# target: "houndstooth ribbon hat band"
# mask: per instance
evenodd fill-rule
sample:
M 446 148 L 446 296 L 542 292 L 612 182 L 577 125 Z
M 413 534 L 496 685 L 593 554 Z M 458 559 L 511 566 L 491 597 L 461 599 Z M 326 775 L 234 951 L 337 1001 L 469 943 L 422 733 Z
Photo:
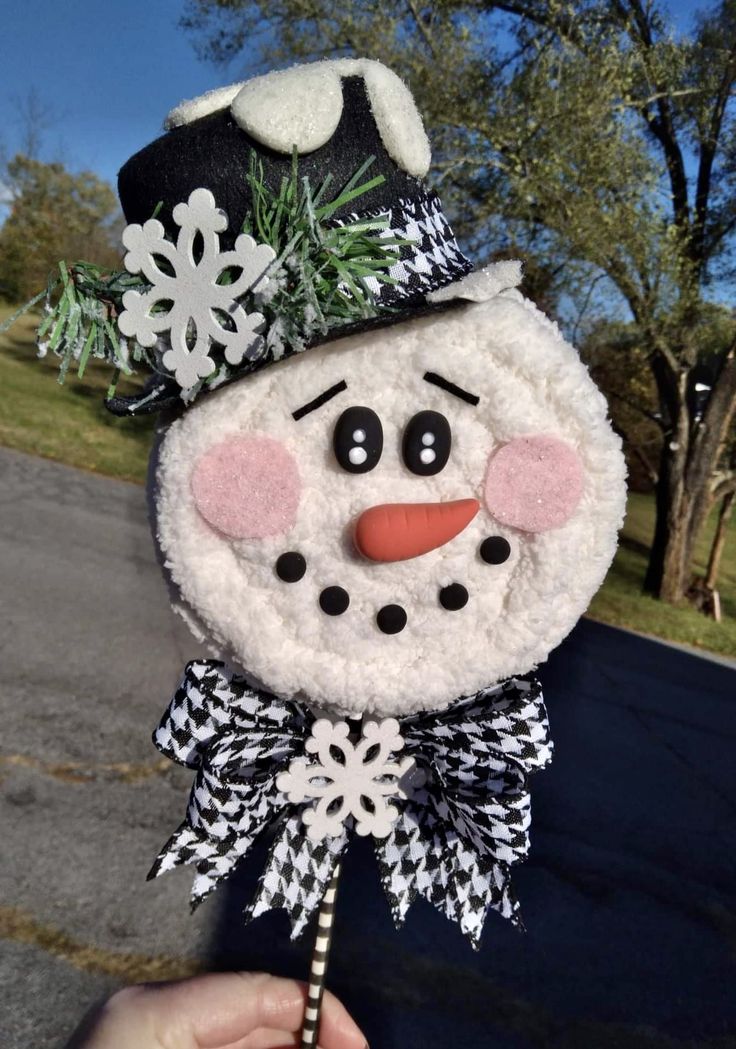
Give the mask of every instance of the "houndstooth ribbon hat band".
M 427 297 L 461 281 L 472 271 L 472 264 L 461 252 L 437 194 L 421 191 L 409 199 L 401 199 L 383 210 L 356 212 L 332 225 L 339 228 L 346 221 L 376 228 L 377 236 L 392 246 L 393 259 L 383 280 L 367 275 L 362 282 L 371 299 L 370 313 L 359 322 L 347 322 L 305 337 L 300 344 L 285 344 L 280 351 L 282 358 L 322 344 L 334 338 L 382 326 L 437 309 L 446 309 L 450 299 L 434 304 Z M 201 375 L 180 372 L 175 365 L 175 329 L 168 329 L 156 341 L 157 373 L 152 376 L 142 394 L 109 398 L 105 405 L 114 414 L 122 416 L 154 413 L 183 403 L 190 403 L 202 387 Z M 154 335 L 155 319 L 145 315 L 144 308 L 177 296 L 177 281 L 166 274 L 159 275 L 154 259 L 158 251 L 171 255 L 172 244 L 163 227 L 143 246 L 148 253 L 151 290 L 139 298 L 143 308 L 126 309 L 117 320 L 122 335 L 139 338 L 150 328 Z M 233 327 L 236 357 L 228 358 L 229 348 L 225 349 L 225 374 L 209 385 L 211 389 L 252 373 L 279 359 L 270 345 L 259 313 L 260 322 L 252 332 Z M 191 292 L 187 283 L 187 323 L 195 321 L 202 330 L 210 323 L 210 306 L 235 316 L 244 311 L 238 297 L 222 297 L 222 301 L 215 301 L 206 267 L 201 264 L 191 270 L 193 275 L 202 274 L 202 289 L 212 300 L 199 318 L 192 316 Z M 223 362 L 218 340 L 226 341 L 230 333 L 213 325 L 207 353 L 215 367 Z M 210 191 L 195 190 L 185 207 L 192 209 L 193 198 L 199 197 L 209 215 L 223 214 Z M 127 247 L 137 237 L 135 248 L 139 248 L 148 223 L 141 227 L 128 226 L 122 238 Z M 268 283 L 269 266 L 276 264 L 272 252 L 261 265 L 263 285 Z M 179 269 L 189 268 L 187 246 L 180 253 Z M 220 253 L 220 270 L 235 252 Z M 181 359 L 186 365 L 193 354 L 185 350 Z M 137 259 L 137 254 L 129 250 L 126 260 Z M 181 332 L 182 342 L 188 333 Z M 177 241 L 185 230 L 181 227 Z
M 393 799 L 398 811 L 388 834 L 374 839 L 381 880 L 397 927 L 402 924 L 413 901 L 421 895 L 454 922 L 477 948 L 488 909 L 520 924 L 519 908 L 510 884 L 510 868 L 525 858 L 529 848 L 530 801 L 527 776 L 547 765 L 553 752 L 540 685 L 532 676 L 517 677 L 462 699 L 443 712 L 414 714 L 398 721 L 404 752 L 422 774 L 415 787 Z M 148 877 L 155 877 L 183 863 L 196 866 L 191 903 L 196 907 L 244 858 L 260 835 L 270 828 L 276 833 L 256 893 L 246 912 L 248 919 L 280 907 L 289 913 L 293 937 L 299 936 L 320 905 L 336 864 L 356 831 L 355 817 L 348 815 L 338 831 L 317 840 L 307 832 L 305 816 L 312 802 L 294 803 L 284 788 L 284 771 L 303 762 L 315 721 L 307 708 L 251 688 L 244 679 L 218 661 L 207 660 L 189 663 L 182 682 L 153 738 L 161 753 L 196 772 L 185 820 L 160 853 Z

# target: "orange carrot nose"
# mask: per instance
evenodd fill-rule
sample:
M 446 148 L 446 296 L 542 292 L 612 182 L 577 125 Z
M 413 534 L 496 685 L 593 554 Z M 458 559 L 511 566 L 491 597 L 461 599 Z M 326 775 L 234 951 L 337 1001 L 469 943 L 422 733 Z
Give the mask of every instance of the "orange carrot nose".
M 466 528 L 476 515 L 480 507 L 477 499 L 464 499 L 445 503 L 385 504 L 374 506 L 363 512 L 356 523 L 354 536 L 357 549 L 364 556 L 376 562 L 392 562 L 414 558 L 444 545 Z

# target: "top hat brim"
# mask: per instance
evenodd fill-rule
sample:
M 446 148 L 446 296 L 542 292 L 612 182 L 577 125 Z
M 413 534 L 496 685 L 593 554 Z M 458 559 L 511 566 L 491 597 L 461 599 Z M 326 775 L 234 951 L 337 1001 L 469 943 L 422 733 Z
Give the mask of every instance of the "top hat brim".
M 119 417 L 134 417 L 186 409 L 186 403 L 182 400 L 180 387 L 169 375 L 162 373 L 153 373 L 139 392 L 129 395 L 117 395 L 106 399 L 104 403 L 108 411 Z M 301 350 L 288 352 L 279 360 L 286 361 L 297 355 L 341 338 L 360 333 L 373 331 L 420 317 L 443 312 L 463 305 L 465 301 L 459 298 L 420 304 L 346 324 L 308 342 Z M 215 387 L 203 386 L 203 395 L 239 381 L 261 369 L 262 367 L 240 371 Z
M 519 261 L 510 260 L 496 263 L 471 272 L 460 280 L 433 293 L 422 303 L 415 303 L 410 307 L 347 324 L 311 341 L 301 352 L 356 334 L 373 331 L 417 318 L 441 313 L 477 302 L 487 301 L 500 293 L 517 287 L 521 280 L 522 266 Z M 115 396 L 106 400 L 105 405 L 112 414 L 121 417 L 131 417 L 183 409 L 180 387 L 169 377 L 161 373 L 151 376 L 141 391 L 129 396 Z M 214 389 L 242 380 L 246 373 L 238 373 Z M 295 351 L 281 359 L 287 360 L 296 355 Z

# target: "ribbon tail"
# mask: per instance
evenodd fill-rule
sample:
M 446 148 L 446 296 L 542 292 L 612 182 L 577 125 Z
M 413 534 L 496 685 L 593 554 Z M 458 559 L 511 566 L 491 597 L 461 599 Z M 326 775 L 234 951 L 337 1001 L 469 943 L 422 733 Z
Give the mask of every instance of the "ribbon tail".
M 383 888 L 387 896 L 396 928 L 401 926 L 411 905 L 418 896 L 422 896 L 450 920 L 458 920 L 456 902 L 451 890 L 452 860 L 448 844 L 448 834 L 453 835 L 425 806 L 407 805 L 395 824 L 388 838 L 375 844 Z
M 503 864 L 494 864 L 492 871 L 492 880 L 490 909 L 494 910 L 502 917 L 508 920 L 521 932 L 527 931 L 521 913 L 521 909 L 512 884 L 510 870 Z
M 336 865 L 348 843 L 349 837 L 345 829 L 338 837 L 315 843 L 306 836 L 300 814 L 295 813 L 284 820 L 272 845 L 254 897 L 244 913 L 247 922 L 271 910 L 282 909 L 288 913 L 292 928 L 291 939 L 295 940 L 303 933 L 313 915 L 317 911 L 328 886 Z
M 214 839 L 185 821 L 172 836 L 160 852 L 147 876 L 147 880 L 152 880 L 181 865 L 194 864 L 196 869 L 190 896 L 190 904 L 193 912 L 205 900 L 221 881 L 230 875 L 239 861 L 243 859 L 268 821 L 264 820 L 251 828 L 248 834 L 243 833 L 223 839 Z
M 160 851 L 147 875 L 147 880 L 152 880 L 177 867 L 192 862 L 197 859 L 197 851 L 203 837 L 185 820 L 169 839 Z
M 388 901 L 395 927 L 399 929 L 403 926 L 408 912 L 419 892 L 419 878 L 426 875 L 424 871 L 425 862 L 424 847 L 421 841 L 421 831 L 415 812 L 407 808 L 401 812 L 388 837 L 384 839 L 374 839 L 374 847 L 382 886 Z
M 231 846 L 226 854 L 215 854 L 210 857 L 200 858 L 196 864 L 196 874 L 193 881 L 190 898 L 192 912 L 205 900 L 221 881 L 227 878 L 233 873 L 235 868 L 248 852 L 266 824 L 262 823 L 253 829 L 250 834 L 238 836 Z
M 455 919 L 475 950 L 479 950 L 481 937 L 488 910 L 493 909 L 517 926 L 522 926 L 518 903 L 512 890 L 509 868 L 505 865 L 482 859 L 458 838 L 448 846 L 452 856 L 448 893 L 455 905 Z
M 382 883 L 396 927 L 401 927 L 412 904 L 418 896 L 423 897 L 450 921 L 456 921 L 474 949 L 478 949 L 488 909 L 493 910 L 521 927 L 519 907 L 512 890 L 508 865 L 484 858 L 462 840 L 452 828 L 431 814 L 427 808 L 408 805 L 401 814 L 388 837 L 374 844 Z

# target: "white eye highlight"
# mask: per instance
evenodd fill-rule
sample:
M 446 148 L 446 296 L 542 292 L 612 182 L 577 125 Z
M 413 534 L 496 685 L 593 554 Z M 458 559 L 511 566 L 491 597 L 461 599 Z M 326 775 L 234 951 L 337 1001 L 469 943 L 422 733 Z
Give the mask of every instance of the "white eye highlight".
M 367 473 L 376 467 L 381 457 L 383 446 L 383 429 L 379 418 L 373 410 L 365 406 L 356 405 L 345 410 L 338 419 L 333 432 L 333 448 L 337 461 L 341 468 L 351 473 Z
M 425 410 L 417 413 L 409 420 L 405 427 L 402 444 L 402 455 L 404 463 L 411 472 L 420 476 L 431 476 L 440 472 L 447 465 L 452 445 L 451 429 L 446 417 L 435 411 Z

